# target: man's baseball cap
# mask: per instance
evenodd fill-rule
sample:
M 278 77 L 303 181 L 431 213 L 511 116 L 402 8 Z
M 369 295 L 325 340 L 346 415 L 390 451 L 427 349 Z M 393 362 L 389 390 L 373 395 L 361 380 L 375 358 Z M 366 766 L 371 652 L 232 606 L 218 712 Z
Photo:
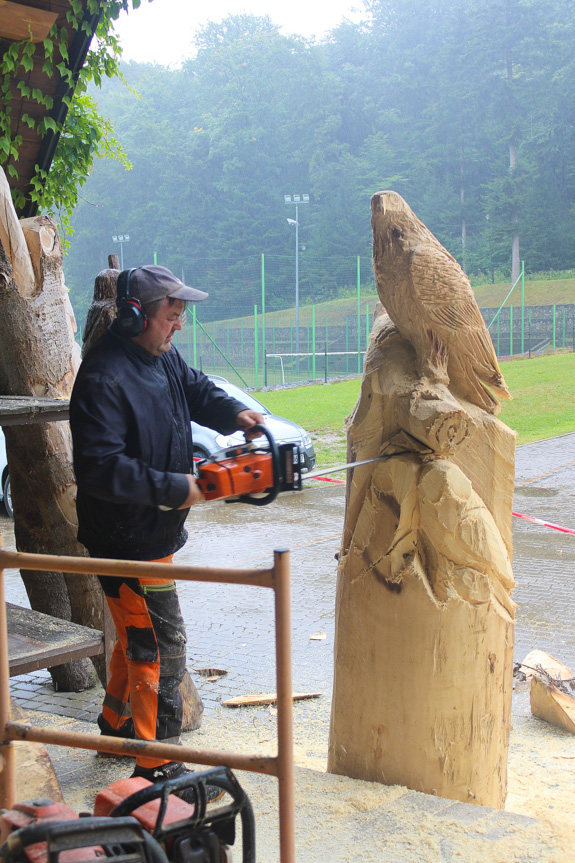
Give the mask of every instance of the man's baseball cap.
M 208 298 L 208 293 L 195 288 L 187 286 L 165 267 L 157 265 L 146 265 L 133 269 L 130 273 L 129 289 L 138 298 L 143 305 L 168 297 L 177 299 L 187 302 L 200 301 Z

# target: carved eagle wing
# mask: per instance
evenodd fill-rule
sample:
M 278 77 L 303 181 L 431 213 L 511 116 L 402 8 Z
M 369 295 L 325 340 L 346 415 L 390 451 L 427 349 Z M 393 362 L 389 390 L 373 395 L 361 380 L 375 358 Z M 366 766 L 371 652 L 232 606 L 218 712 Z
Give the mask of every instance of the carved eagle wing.
M 448 374 L 455 387 L 470 395 L 470 390 L 482 400 L 490 400 L 481 383 L 491 388 L 502 398 L 511 398 L 501 373 L 491 339 L 467 278 L 453 257 L 442 246 L 425 244 L 412 249 L 411 272 L 414 297 L 425 325 L 437 334 L 449 351 Z

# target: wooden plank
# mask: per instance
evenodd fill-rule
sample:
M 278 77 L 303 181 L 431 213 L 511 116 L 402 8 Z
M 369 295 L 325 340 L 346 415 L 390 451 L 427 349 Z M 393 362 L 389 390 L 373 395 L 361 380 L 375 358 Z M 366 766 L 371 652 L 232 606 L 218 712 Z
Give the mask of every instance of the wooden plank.
M 48 422 L 55 421 L 63 421 L 69 419 L 69 400 L 45 397 L 7 396 L 0 396 L 0 425 L 5 426 Z
M 277 702 L 277 693 L 270 693 L 253 696 L 239 696 L 222 702 L 223 706 L 233 707 L 246 706 L 265 706 Z M 320 697 L 323 693 L 293 693 L 292 697 L 293 701 Z
M 46 39 L 50 30 L 58 17 L 58 13 L 39 9 L 6 0 L 0 0 L 0 38 L 16 41 L 30 38 L 30 31 L 32 36 L 32 42 L 35 44 Z
M 101 654 L 104 649 L 103 636 L 102 632 L 11 604 L 6 602 L 8 630 L 8 646 L 10 675 L 12 676 L 62 664 L 81 658 Z

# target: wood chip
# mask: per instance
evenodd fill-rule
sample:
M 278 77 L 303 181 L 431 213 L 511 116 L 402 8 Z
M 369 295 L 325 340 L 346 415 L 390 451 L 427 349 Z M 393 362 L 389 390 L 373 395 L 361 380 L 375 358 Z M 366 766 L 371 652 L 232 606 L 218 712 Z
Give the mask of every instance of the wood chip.
M 235 697 L 226 701 L 222 702 L 223 706 L 233 707 L 244 706 L 262 706 L 277 703 L 277 693 L 270 693 L 252 696 L 247 695 Z M 293 701 L 320 697 L 323 693 L 295 693 L 292 696 Z
M 318 632 L 318 633 L 311 634 L 309 637 L 310 640 L 325 640 L 327 636 L 326 637 L 326 633 L 322 632 Z
M 531 710 L 533 715 L 565 730 L 575 734 L 575 697 L 562 691 L 551 683 L 547 682 L 534 675 L 531 680 L 530 702 Z

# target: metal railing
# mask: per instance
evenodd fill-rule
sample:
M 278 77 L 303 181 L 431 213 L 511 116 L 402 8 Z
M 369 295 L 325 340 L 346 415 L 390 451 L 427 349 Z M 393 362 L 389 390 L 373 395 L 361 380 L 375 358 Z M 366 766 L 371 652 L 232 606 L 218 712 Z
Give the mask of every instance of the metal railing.
M 134 756 L 139 755 L 205 765 L 218 766 L 275 776 L 278 780 L 280 855 L 281 863 L 295 863 L 295 813 L 293 746 L 293 714 L 291 658 L 291 629 L 289 551 L 279 550 L 274 551 L 274 563 L 271 569 L 236 569 L 203 567 L 33 554 L 0 550 L 0 808 L 9 808 L 16 802 L 16 783 L 13 741 L 23 740 Z M 4 575 L 6 568 L 123 577 L 148 577 L 247 585 L 272 589 L 275 596 L 275 625 L 277 704 L 277 756 L 247 755 L 154 742 L 107 737 L 48 728 L 39 728 L 11 721 L 10 710 L 9 666 Z

